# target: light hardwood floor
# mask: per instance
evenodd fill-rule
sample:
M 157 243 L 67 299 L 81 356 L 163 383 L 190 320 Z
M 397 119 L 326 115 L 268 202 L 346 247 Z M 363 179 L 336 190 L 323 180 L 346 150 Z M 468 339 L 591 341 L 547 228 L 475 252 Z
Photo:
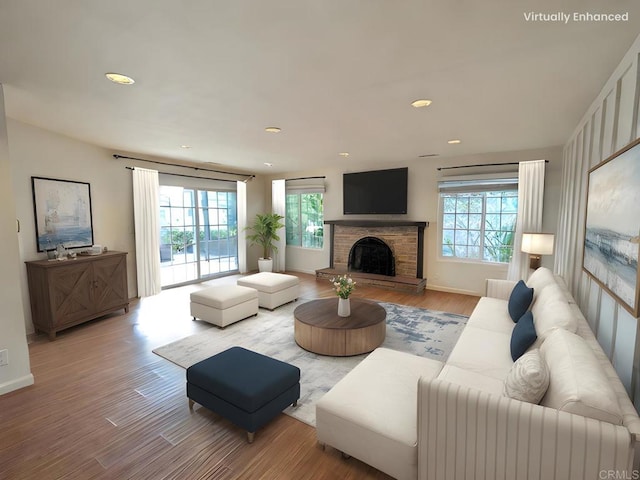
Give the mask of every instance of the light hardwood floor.
M 115 314 L 59 333 L 58 338 L 51 343 L 44 335 L 34 337 L 29 346 L 34 385 L 0 397 L 0 479 L 249 479 L 381 479 L 389 477 L 355 459 L 344 460 L 336 450 L 328 448 L 324 452 L 315 440 L 315 429 L 284 414 L 256 433 L 254 444 L 246 444 L 246 434 L 227 421 L 199 406 L 190 413 L 185 393 L 185 370 L 151 353 L 153 348 L 214 326 L 190 319 L 188 303 L 189 292 L 214 283 L 235 283 L 236 275 L 201 284 L 167 290 L 158 296 L 134 301 L 128 314 Z M 469 315 L 477 303 L 477 297 L 429 291 L 420 295 L 399 293 L 360 285 L 353 296 Z M 301 298 L 315 298 L 333 296 L 329 282 L 305 274 L 297 274 L 301 279 Z

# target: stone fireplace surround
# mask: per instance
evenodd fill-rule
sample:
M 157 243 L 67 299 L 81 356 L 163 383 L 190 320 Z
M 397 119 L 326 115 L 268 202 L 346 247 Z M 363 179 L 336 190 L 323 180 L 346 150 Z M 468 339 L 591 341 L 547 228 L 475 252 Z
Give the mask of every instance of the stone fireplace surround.
M 428 226 L 428 222 L 381 220 L 328 220 L 323 223 L 330 225 L 330 267 L 315 271 L 318 278 L 330 278 L 336 275 L 346 273 L 348 269 L 349 253 L 353 245 L 359 240 L 365 237 L 375 237 L 384 241 L 391 249 L 395 258 L 395 276 L 368 274 L 353 272 L 352 276 L 362 283 L 366 283 L 387 288 L 420 293 L 425 289 L 427 280 L 423 278 L 424 236 L 424 229 Z

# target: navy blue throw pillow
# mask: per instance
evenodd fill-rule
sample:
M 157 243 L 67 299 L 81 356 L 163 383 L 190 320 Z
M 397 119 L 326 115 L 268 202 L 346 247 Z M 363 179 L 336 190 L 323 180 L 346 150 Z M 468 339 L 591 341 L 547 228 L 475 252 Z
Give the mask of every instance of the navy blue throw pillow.
M 528 348 L 534 343 L 537 338 L 533 320 L 533 314 L 528 310 L 517 322 L 512 332 L 510 347 L 511 355 L 514 362 L 525 353 Z
M 524 281 L 520 279 L 511 292 L 508 304 L 508 312 L 513 321 L 516 322 L 521 318 L 528 309 L 533 299 L 534 289 L 527 287 Z

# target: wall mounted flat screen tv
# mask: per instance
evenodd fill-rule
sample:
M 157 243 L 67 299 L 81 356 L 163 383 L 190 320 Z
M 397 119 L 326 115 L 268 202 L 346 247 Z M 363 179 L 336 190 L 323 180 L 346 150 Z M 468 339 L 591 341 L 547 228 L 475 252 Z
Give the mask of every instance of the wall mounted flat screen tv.
M 343 173 L 343 214 L 407 214 L 407 191 L 408 167 L 392 169 L 350 173 Z

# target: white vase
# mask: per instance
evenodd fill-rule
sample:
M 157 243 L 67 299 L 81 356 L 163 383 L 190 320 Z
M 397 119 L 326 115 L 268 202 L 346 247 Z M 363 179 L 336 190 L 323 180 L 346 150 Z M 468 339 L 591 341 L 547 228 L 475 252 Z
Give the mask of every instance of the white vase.
M 345 298 L 339 298 L 338 303 L 338 315 L 342 317 L 346 317 L 350 316 L 350 302 L 349 298 L 343 299 Z

